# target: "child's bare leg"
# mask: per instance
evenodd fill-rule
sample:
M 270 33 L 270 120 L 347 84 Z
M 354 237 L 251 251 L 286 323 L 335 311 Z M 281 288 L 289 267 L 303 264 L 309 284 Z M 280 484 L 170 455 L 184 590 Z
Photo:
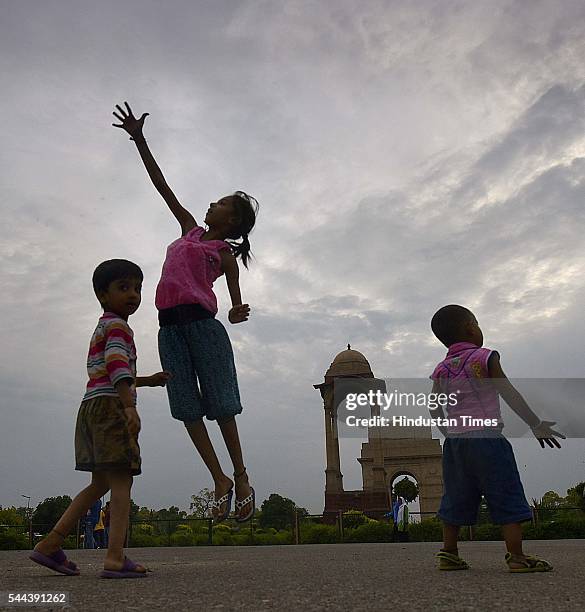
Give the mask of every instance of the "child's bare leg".
M 232 462 L 233 463 L 234 471 L 237 474 L 241 473 L 245 468 L 243 461 L 241 446 L 235 418 L 232 418 L 218 423 Z
M 108 476 L 111 491 L 110 508 L 110 529 L 108 547 L 107 553 L 104 562 L 104 569 L 109 570 L 117 571 L 121 569 L 124 563 L 124 546 L 128 525 L 130 509 L 130 494 L 133 478 L 129 472 L 119 471 L 109 471 Z M 137 571 L 144 572 L 147 571 L 143 566 L 137 565 Z
M 220 429 L 234 467 L 236 495 L 237 499 L 243 500 L 250 495 L 251 491 L 243 460 L 241 446 L 235 418 L 230 419 L 219 423 Z M 251 502 L 241 509 L 240 514 L 243 518 L 251 509 Z
M 222 469 L 210 439 L 205 425 L 202 418 L 192 423 L 185 423 L 186 428 L 196 448 L 205 464 L 209 470 L 214 481 L 215 489 L 215 500 L 219 499 L 229 491 L 233 485 L 233 483 L 230 478 L 226 476 Z M 222 510 L 213 508 L 214 515 L 222 514 Z
M 443 550 L 450 553 L 454 554 L 458 554 L 458 537 L 460 526 L 451 525 L 444 522 L 443 525 L 443 533 L 444 543 Z
M 35 546 L 34 550 L 46 555 L 49 555 L 61 548 L 64 538 L 73 530 L 77 522 L 97 500 L 107 493 L 109 489 L 108 480 L 104 472 L 92 472 L 92 482 L 76 496 L 61 517 L 51 532 Z
M 508 524 L 502 525 L 502 533 L 506 543 L 507 551 L 514 555 L 523 556 L 522 541 L 522 528 L 520 523 L 512 523 Z
M 508 524 L 502 525 L 502 532 L 506 545 L 507 551 L 513 555 L 512 560 L 508 563 L 511 569 L 524 567 L 524 563 L 514 563 L 514 557 L 524 558 L 522 543 L 522 528 L 520 523 L 512 523 Z

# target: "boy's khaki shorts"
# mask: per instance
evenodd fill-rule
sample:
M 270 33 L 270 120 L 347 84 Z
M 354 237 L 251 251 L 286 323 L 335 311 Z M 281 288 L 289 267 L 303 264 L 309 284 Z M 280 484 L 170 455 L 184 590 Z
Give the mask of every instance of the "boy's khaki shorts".
M 108 470 L 121 470 L 128 471 L 133 475 L 141 474 L 141 459 L 137 436 L 133 436 L 129 433 L 123 405 L 118 397 L 108 396 L 99 396 L 82 402 L 78 414 L 75 433 L 75 444 L 76 470 L 93 472 Z

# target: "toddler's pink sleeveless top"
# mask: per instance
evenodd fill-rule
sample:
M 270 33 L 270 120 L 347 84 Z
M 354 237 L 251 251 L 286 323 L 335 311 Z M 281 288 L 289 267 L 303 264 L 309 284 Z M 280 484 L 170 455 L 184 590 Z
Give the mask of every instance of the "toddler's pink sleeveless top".
M 162 270 L 161 277 L 156 290 L 155 305 L 158 310 L 162 310 L 184 304 L 199 304 L 213 314 L 217 313 L 217 300 L 212 288 L 214 281 L 222 274 L 221 267 L 220 250 L 231 250 L 230 245 L 222 240 L 201 240 L 201 236 L 205 233 L 205 229 L 197 226 L 168 246 L 166 257 Z
M 447 418 L 457 418 L 458 427 L 448 427 L 449 433 L 460 433 L 487 428 L 481 425 L 464 425 L 461 416 L 465 415 L 472 418 L 487 419 L 497 419 L 498 423 L 502 424 L 499 395 L 489 376 L 488 361 L 492 353 L 498 353 L 490 349 L 478 347 L 472 343 L 460 342 L 450 346 L 446 358 L 436 366 L 431 378 L 441 383 L 441 392 L 452 393 L 459 389 L 456 406 L 446 406 Z

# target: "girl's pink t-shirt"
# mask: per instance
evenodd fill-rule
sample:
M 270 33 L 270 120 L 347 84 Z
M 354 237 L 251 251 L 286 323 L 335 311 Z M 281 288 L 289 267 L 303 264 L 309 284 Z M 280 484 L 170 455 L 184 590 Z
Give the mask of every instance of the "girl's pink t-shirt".
M 169 245 L 163 266 L 160 280 L 156 290 L 155 305 L 158 310 L 165 309 L 185 304 L 198 304 L 215 315 L 217 312 L 217 300 L 212 288 L 214 281 L 222 274 L 220 254 L 220 250 L 231 250 L 230 245 L 222 240 L 201 240 L 201 236 L 205 233 L 205 229 L 197 225 L 192 230 Z

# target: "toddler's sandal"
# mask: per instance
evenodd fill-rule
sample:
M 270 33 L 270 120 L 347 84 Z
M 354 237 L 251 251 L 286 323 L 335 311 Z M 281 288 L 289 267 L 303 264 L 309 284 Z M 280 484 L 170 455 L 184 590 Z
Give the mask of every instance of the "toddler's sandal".
M 441 550 L 435 555 L 439 562 L 438 569 L 446 571 L 459 570 L 465 570 L 470 569 L 470 565 L 464 560 L 460 557 L 456 555 L 443 550 Z
M 526 555 L 522 557 L 513 556 L 511 553 L 506 553 L 505 560 L 511 573 L 523 573 L 546 572 L 553 570 L 553 566 L 547 561 L 534 556 Z M 520 567 L 511 567 L 511 564 L 517 564 L 522 566 Z

